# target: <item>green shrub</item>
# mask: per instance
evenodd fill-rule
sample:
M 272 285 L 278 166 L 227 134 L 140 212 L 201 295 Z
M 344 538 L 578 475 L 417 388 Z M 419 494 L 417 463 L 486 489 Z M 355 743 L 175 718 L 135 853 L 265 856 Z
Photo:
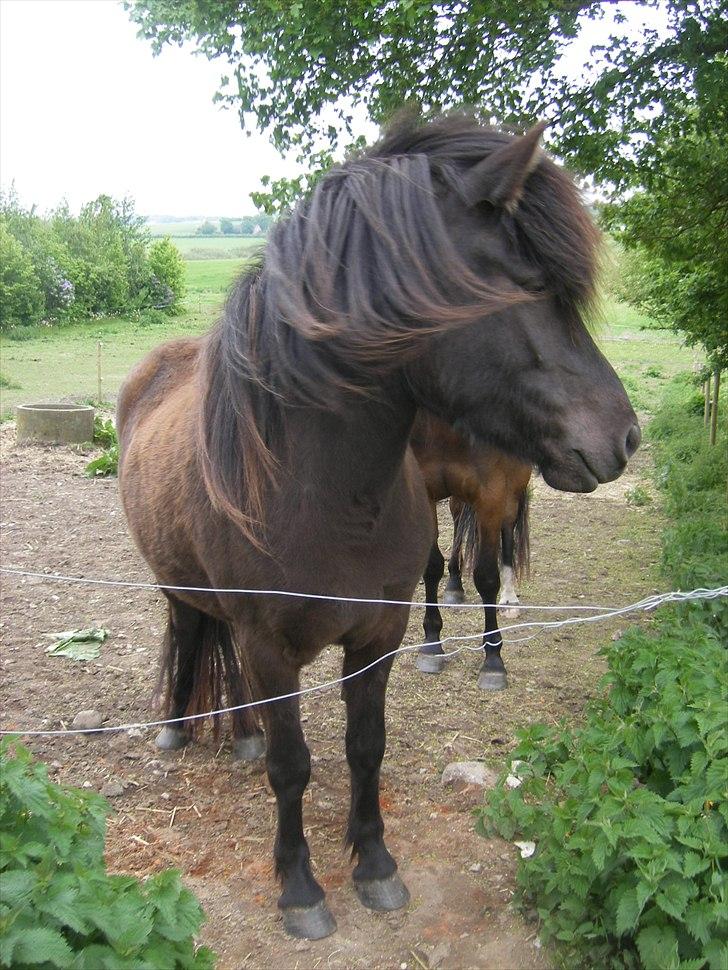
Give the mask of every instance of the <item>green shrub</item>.
M 158 292 L 152 294 L 160 305 L 168 305 L 180 300 L 184 293 L 184 284 L 185 270 L 184 263 L 181 253 L 168 236 L 150 245 L 148 257 L 150 269 L 153 275 L 154 284 Z
M 608 649 L 610 694 L 588 708 L 585 727 L 575 731 L 537 726 L 523 732 L 513 756 L 522 762 L 517 771 L 524 780 L 520 788 L 497 787 L 480 817 L 481 832 L 496 831 L 509 840 L 518 835 L 536 842 L 537 853 L 519 866 L 518 883 L 525 900 L 539 911 L 543 939 L 563 942 L 567 961 L 585 961 L 597 966 L 724 970 L 728 960 L 728 886 L 724 872 L 728 863 L 728 745 L 723 698 L 728 694 L 725 647 L 698 619 L 664 620 L 656 637 L 634 629 Z
M 103 855 L 107 804 L 100 796 L 50 783 L 45 766 L 33 762 L 28 751 L 6 738 L 0 744 L 0 965 L 15 968 L 74 968 L 78 970 L 157 970 L 210 970 L 215 960 L 209 948 L 195 948 L 194 937 L 205 917 L 194 895 L 182 886 L 177 872 L 165 871 L 140 882 L 135 877 L 113 876 L 106 873 Z
M 42 284 L 35 271 L 30 253 L 10 232 L 4 220 L 0 220 L 0 330 L 5 330 L 17 326 L 28 326 L 38 323 L 42 318 L 45 306 Z
M 479 814 L 479 830 L 536 842 L 536 854 L 519 864 L 518 882 L 522 900 L 537 909 L 543 939 L 560 942 L 565 963 L 661 970 L 725 970 L 728 962 L 728 735 L 725 702 L 728 691 L 728 599 L 676 604 L 666 616 L 663 609 L 652 633 L 634 629 L 604 650 L 609 666 L 606 695 L 586 708 L 584 725 L 577 730 L 536 725 L 520 733 L 520 744 L 513 753 L 523 783 L 514 789 L 499 785 Z M 724 447 L 709 448 L 701 418 L 692 406 L 693 384 L 684 378 L 672 383 L 650 429 L 656 453 L 659 486 L 665 491 L 667 513 L 675 520 L 664 536 L 663 569 L 671 584 L 683 589 L 719 586 L 728 574 L 728 550 L 724 498 L 728 459 Z

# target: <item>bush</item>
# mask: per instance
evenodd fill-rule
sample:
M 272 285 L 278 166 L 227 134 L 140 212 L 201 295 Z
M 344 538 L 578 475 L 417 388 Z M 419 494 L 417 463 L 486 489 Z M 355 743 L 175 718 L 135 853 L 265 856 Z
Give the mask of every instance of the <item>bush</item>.
M 667 970 L 723 970 L 728 964 L 728 744 L 724 703 L 728 692 L 728 603 L 724 599 L 682 604 L 662 613 L 652 633 L 634 629 L 603 651 L 608 660 L 607 695 L 587 707 L 583 728 L 534 726 L 522 732 L 515 752 L 523 784 L 514 789 L 499 785 L 479 814 L 479 831 L 534 840 L 537 853 L 519 865 L 518 882 L 522 900 L 537 909 L 543 938 L 562 943 L 564 960 L 571 964 Z M 722 520 L 727 458 L 723 449 L 707 446 L 702 420 L 691 405 L 692 385 L 684 379 L 674 383 L 651 428 L 668 513 L 677 520 L 665 534 L 663 566 L 670 581 L 684 588 L 724 583 L 728 540 Z
M 196 948 L 193 940 L 205 916 L 193 894 L 182 886 L 177 872 L 164 871 L 141 882 L 133 877 L 107 875 L 103 857 L 107 803 L 97 795 L 50 783 L 45 766 L 33 762 L 28 751 L 6 738 L 0 744 L 0 884 L 0 966 L 19 968 L 75 967 L 79 970 L 138 970 L 160 968 L 175 970 L 210 970 L 215 960 L 209 948 Z
M 0 331 L 15 326 L 33 325 L 42 319 L 45 301 L 41 282 L 36 273 L 29 253 L 22 244 L 13 237 L 4 222 L 0 220 Z
M 158 305 L 166 306 L 180 299 L 184 293 L 184 284 L 185 268 L 181 253 L 168 237 L 151 244 L 149 251 L 149 265 L 153 276 L 154 284 L 157 288 Z
M 675 617 L 662 623 L 657 637 L 633 629 L 608 650 L 610 696 L 587 709 L 586 726 L 576 731 L 538 726 L 522 733 L 514 757 L 522 761 L 518 771 L 524 779 L 520 789 L 497 788 L 481 817 L 481 829 L 512 838 L 517 834 L 537 842 L 537 853 L 519 868 L 518 882 L 526 900 L 537 907 L 544 939 L 564 942 L 567 958 L 604 966 L 724 970 L 728 956 L 727 886 L 724 873 L 728 860 L 728 805 L 726 798 L 728 755 L 723 699 L 728 691 L 724 645 L 696 618 L 678 621 Z

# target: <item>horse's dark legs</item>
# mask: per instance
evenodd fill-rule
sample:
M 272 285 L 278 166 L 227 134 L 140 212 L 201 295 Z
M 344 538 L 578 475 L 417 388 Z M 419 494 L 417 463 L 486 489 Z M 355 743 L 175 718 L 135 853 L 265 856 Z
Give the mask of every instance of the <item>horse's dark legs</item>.
M 443 597 L 443 602 L 447 604 L 457 604 L 464 603 L 465 597 L 461 573 L 461 542 L 458 532 L 458 523 L 463 507 L 463 502 L 451 496 L 449 505 L 453 521 L 453 540 L 451 554 L 448 563 L 448 572 L 449 576 Z
M 171 696 L 169 706 L 169 719 L 180 718 L 185 715 L 194 686 L 196 659 L 196 653 L 199 647 L 205 614 L 183 602 L 168 597 L 168 618 L 165 636 L 165 654 L 164 663 L 169 664 Z M 185 746 L 191 739 L 191 733 L 184 723 L 164 725 L 154 741 L 160 750 L 177 750 Z
M 440 611 L 436 605 L 428 605 L 425 609 L 423 625 L 426 644 L 419 649 L 416 661 L 416 666 L 421 672 L 438 674 L 443 670 L 446 659 L 443 653 L 440 637 L 443 624 Z M 440 582 L 444 573 L 444 559 L 436 539 L 433 543 L 424 576 L 425 586 L 425 596 L 427 604 L 436 604 L 438 599 L 438 591 Z
M 347 841 L 358 861 L 353 873 L 354 885 L 363 904 L 373 910 L 388 911 L 400 908 L 409 901 L 409 893 L 397 872 L 397 864 L 387 849 L 383 838 L 384 828 L 379 799 L 380 766 L 384 754 L 386 741 L 384 717 L 386 687 L 393 658 L 387 658 L 343 685 L 347 711 L 346 752 L 351 774 L 351 803 L 347 835 Z M 344 675 L 362 669 L 399 643 L 401 637 L 390 640 L 392 647 L 379 648 L 379 644 L 361 649 L 346 651 L 343 668 Z M 402 634 L 406 623 L 406 617 L 402 624 Z
M 519 600 L 515 584 L 514 561 L 514 524 L 506 522 L 501 527 L 501 581 L 502 589 L 499 604 L 502 608 L 502 615 L 507 618 L 516 618 L 519 614 Z
M 481 533 L 476 562 L 473 575 L 474 583 L 485 606 L 484 647 L 485 655 L 478 682 L 478 686 L 486 690 L 501 690 L 507 687 L 506 669 L 501 657 L 502 637 L 499 630 L 495 605 L 500 585 L 500 578 L 498 564 L 498 546 L 500 539 L 500 530 L 485 530 L 481 528 Z
M 298 697 L 262 706 L 267 738 L 266 770 L 277 802 L 278 821 L 274 852 L 276 872 L 282 886 L 282 893 L 278 901 L 286 931 L 297 938 L 320 939 L 334 932 L 336 924 L 325 902 L 323 890 L 312 874 L 309 848 L 304 835 L 302 813 L 302 797 L 310 778 L 310 754 L 302 732 Z M 250 657 L 250 672 L 257 697 L 264 698 L 294 693 L 300 689 L 299 672 L 286 658 L 284 646 L 278 647 L 273 640 L 267 640 L 261 652 Z
M 255 760 L 263 756 L 266 751 L 266 743 L 265 736 L 258 725 L 252 709 L 233 712 L 233 732 L 232 755 L 233 760 L 246 762 Z M 241 677 L 230 692 L 229 701 L 230 706 L 237 706 L 249 703 L 253 698 L 247 677 L 241 670 Z

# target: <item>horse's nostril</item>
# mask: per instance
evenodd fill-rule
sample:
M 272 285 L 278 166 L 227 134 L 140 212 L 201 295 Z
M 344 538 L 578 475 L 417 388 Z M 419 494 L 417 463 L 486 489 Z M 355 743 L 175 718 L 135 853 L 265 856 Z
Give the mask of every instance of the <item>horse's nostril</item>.
M 638 424 L 634 423 L 631 427 L 627 435 L 626 442 L 626 452 L 628 457 L 631 457 L 637 449 L 641 440 L 641 432 Z

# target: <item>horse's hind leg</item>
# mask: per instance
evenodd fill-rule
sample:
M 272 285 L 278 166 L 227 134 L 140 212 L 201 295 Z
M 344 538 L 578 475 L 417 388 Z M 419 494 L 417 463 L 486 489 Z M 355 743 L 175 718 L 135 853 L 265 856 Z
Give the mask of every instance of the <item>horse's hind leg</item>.
M 385 694 L 393 657 L 388 657 L 366 670 L 362 670 L 400 643 L 406 625 L 407 613 L 400 609 L 394 621 L 392 636 L 356 650 L 346 650 L 343 669 L 344 675 L 364 671 L 344 683 L 347 712 L 346 752 L 351 774 L 351 805 L 346 839 L 358 861 L 353 873 L 354 884 L 362 904 L 377 911 L 391 911 L 405 906 L 409 900 L 409 893 L 397 872 L 397 865 L 383 841 L 384 825 L 380 809 L 379 788 L 380 767 L 385 748 Z
M 263 756 L 266 750 L 265 736 L 259 726 L 253 709 L 244 708 L 233 712 L 233 737 L 232 754 L 233 760 L 246 762 L 255 760 Z M 239 676 L 234 683 L 229 685 L 228 692 L 230 706 L 241 707 L 253 701 L 253 696 L 248 676 L 242 666 L 239 671 Z
M 169 719 L 182 718 L 187 711 L 195 684 L 196 662 L 206 616 L 195 608 L 168 596 L 168 617 L 160 681 L 160 688 L 166 680 L 167 707 L 166 714 Z M 155 739 L 156 746 L 162 750 L 177 750 L 185 746 L 192 739 L 192 733 L 185 723 L 165 724 Z
M 502 638 L 498 625 L 495 603 L 499 592 L 500 580 L 498 557 L 500 538 L 500 527 L 490 527 L 480 517 L 480 534 L 476 561 L 473 574 L 474 583 L 484 604 L 485 622 L 483 639 L 485 655 L 478 682 L 479 688 L 487 690 L 500 690 L 507 688 L 507 678 L 506 669 L 501 656 Z
M 465 597 L 461 572 L 461 539 L 458 528 L 459 519 L 462 512 L 464 503 L 459 498 L 451 497 L 449 501 L 449 506 L 453 521 L 453 540 L 450 558 L 448 562 L 448 580 L 443 597 L 443 602 L 450 605 L 464 603 Z
M 518 596 L 515 583 L 514 556 L 514 523 L 505 522 L 501 529 L 501 594 L 498 603 L 504 618 L 517 618 L 520 612 L 518 608 L 520 602 Z

